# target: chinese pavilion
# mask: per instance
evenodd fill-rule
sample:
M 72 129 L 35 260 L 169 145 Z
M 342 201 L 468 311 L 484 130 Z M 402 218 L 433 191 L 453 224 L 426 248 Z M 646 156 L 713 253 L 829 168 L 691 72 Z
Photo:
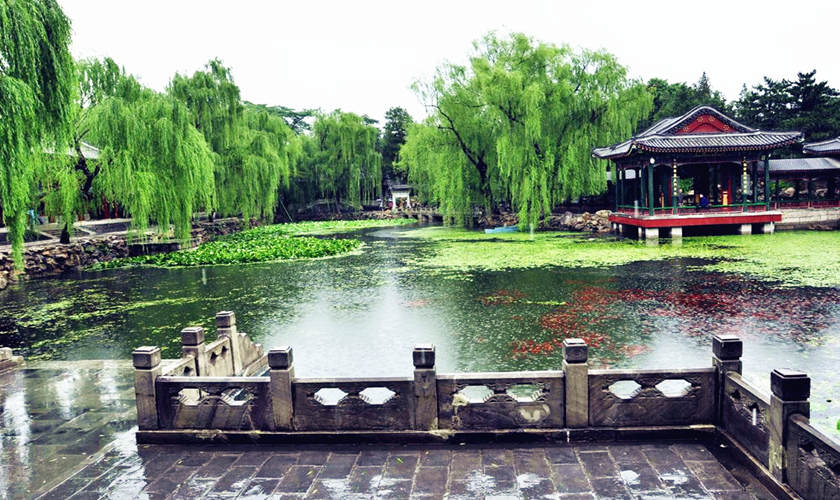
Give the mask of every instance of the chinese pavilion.
M 614 161 L 616 174 L 615 185 L 616 209 L 610 218 L 619 233 L 636 226 L 640 238 L 659 239 L 661 229 L 669 231 L 671 237 L 681 237 L 684 227 L 737 225 L 742 234 L 750 234 L 754 225 L 760 225 L 763 232 L 773 232 L 775 223 L 781 221 L 781 213 L 771 210 L 769 157 L 772 151 L 802 141 L 802 132 L 771 132 L 754 129 L 738 122 L 709 106 L 698 106 L 682 116 L 664 119 L 624 142 L 592 150 L 595 157 Z

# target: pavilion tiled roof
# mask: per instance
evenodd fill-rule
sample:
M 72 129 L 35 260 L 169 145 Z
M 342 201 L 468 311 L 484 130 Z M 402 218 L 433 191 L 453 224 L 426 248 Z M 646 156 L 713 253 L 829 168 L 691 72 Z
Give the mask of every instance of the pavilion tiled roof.
M 611 146 L 593 149 L 593 156 L 604 159 L 615 159 L 628 156 L 637 151 L 656 153 L 710 153 L 752 151 L 768 151 L 801 141 L 803 133 L 794 131 L 786 132 L 765 132 L 749 127 L 738 122 L 709 106 L 698 106 L 682 116 L 663 119 L 644 131 L 625 141 Z M 726 131 L 714 132 L 687 132 L 692 124 L 699 120 L 712 123 Z
M 824 141 L 804 144 L 803 148 L 803 152 L 810 154 L 840 154 L 840 137 Z
M 836 170 L 840 171 L 840 160 L 833 158 L 818 157 L 818 158 L 775 159 L 769 159 L 770 174 L 801 173 Z

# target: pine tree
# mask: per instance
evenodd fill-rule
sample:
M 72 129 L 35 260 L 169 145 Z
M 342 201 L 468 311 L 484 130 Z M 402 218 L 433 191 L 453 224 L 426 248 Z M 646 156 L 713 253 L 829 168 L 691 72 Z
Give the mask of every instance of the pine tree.
M 408 127 L 412 124 L 413 120 L 407 111 L 400 107 L 393 107 L 388 110 L 385 115 L 386 123 L 383 131 L 382 144 L 382 159 L 383 179 L 395 181 L 398 175 L 394 170 L 393 166 L 397 158 L 401 146 L 405 143 L 405 139 Z

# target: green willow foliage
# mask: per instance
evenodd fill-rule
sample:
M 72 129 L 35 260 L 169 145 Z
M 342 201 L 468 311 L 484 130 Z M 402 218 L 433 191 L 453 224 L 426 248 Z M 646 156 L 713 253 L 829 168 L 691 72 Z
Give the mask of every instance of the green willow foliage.
M 533 224 L 556 203 L 583 195 L 600 193 L 606 188 L 605 163 L 591 157 L 591 148 L 617 141 L 631 135 L 637 123 L 650 113 L 651 99 L 642 85 L 627 78 L 626 69 L 606 52 L 580 51 L 536 42 L 520 33 L 502 41 L 491 34 L 475 44 L 476 53 L 471 59 L 469 67 L 447 65 L 439 69 L 434 82 L 417 88 L 434 113 L 426 124 L 412 128 L 400 155 L 410 177 L 421 189 L 421 194 L 440 203 L 443 212 L 460 224 L 468 223 L 476 204 L 492 210 L 505 200 L 517 211 L 522 224 Z
M 259 107 L 242 103 L 239 89 L 234 82 L 230 71 L 217 58 L 206 64 L 204 71 L 198 71 L 191 77 L 176 75 L 170 84 L 169 93 L 184 102 L 192 113 L 195 126 L 202 133 L 215 154 L 216 209 L 223 215 L 241 215 L 246 218 L 255 217 L 272 218 L 278 201 L 278 189 L 287 189 L 292 174 L 301 151 L 300 141 L 282 118 Z
M 86 157 L 82 145 L 90 142 L 91 114 L 95 107 L 108 98 L 118 98 L 128 102 L 135 102 L 143 96 L 143 89 L 135 79 L 129 76 L 110 58 L 76 61 L 75 100 L 71 115 L 72 126 L 68 150 L 72 153 L 67 155 L 60 151 L 50 155 L 38 177 L 44 189 L 42 196 L 45 212 L 49 215 L 61 215 L 66 223 L 68 232 L 73 228 L 71 223 L 76 216 L 95 208 L 96 202 L 102 199 L 101 184 L 96 180 L 103 168 L 110 168 L 110 164 Z M 119 199 L 110 201 L 123 202 Z
M 23 238 L 26 226 L 26 212 L 33 207 L 33 197 L 37 190 L 37 172 L 45 166 L 42 152 L 45 147 L 60 151 L 65 147 L 69 133 L 74 79 L 74 64 L 69 52 L 70 34 L 70 23 L 54 0 L 7 0 L 0 3 L 0 142 L 0 206 L 3 220 L 9 229 L 13 257 L 18 268 L 23 268 Z
M 434 117 L 425 122 L 409 125 L 406 142 L 400 149 L 400 161 L 395 165 L 402 170 L 408 169 L 408 179 L 427 200 L 438 205 L 441 212 L 446 215 L 447 221 L 464 226 L 470 226 L 474 207 L 489 204 L 489 197 L 485 198 L 481 189 L 482 183 L 478 170 L 459 145 L 444 131 L 437 127 Z
M 248 105 L 244 110 L 242 123 L 236 146 L 230 149 L 225 159 L 225 164 L 216 171 L 219 212 L 228 215 L 242 214 L 244 218 L 254 217 L 272 219 L 278 203 L 279 190 L 288 190 L 292 173 L 301 154 L 301 141 L 287 125 L 283 119 L 264 110 Z
M 97 189 L 106 199 L 119 201 L 131 215 L 134 227 L 143 232 L 153 220 L 164 232 L 172 223 L 177 238 L 186 239 L 190 236 L 192 214 L 197 208 L 213 206 L 215 194 L 212 153 L 200 132 L 193 126 L 192 115 L 184 104 L 178 100 L 146 89 L 138 99 L 132 101 L 119 97 L 108 97 L 92 109 L 90 120 L 90 137 L 101 149 L 99 161 L 106 165 L 96 178 Z
M 364 118 L 358 115 L 337 110 L 331 113 L 318 115 L 312 127 L 312 134 L 306 138 L 305 151 L 305 164 L 298 181 L 306 185 L 301 188 L 305 193 L 313 193 L 338 203 L 342 202 L 357 207 L 381 195 L 381 155 L 377 149 L 378 128 L 366 124 Z
M 193 114 L 196 128 L 203 133 L 214 152 L 221 154 L 235 142 L 243 110 L 239 88 L 233 81 L 231 73 L 218 59 L 213 59 L 205 67 L 205 71 L 196 71 L 192 77 L 188 77 L 176 74 L 169 87 L 169 93 L 184 102 Z

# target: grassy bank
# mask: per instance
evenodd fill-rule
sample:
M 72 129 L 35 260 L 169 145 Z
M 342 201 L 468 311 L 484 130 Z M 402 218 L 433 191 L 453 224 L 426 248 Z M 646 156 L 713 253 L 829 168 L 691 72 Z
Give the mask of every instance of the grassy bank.
M 650 261 L 674 258 L 701 258 L 709 261 L 697 267 L 707 270 L 738 273 L 791 286 L 840 286 L 840 232 L 805 231 L 781 232 L 772 235 L 685 237 L 680 247 L 666 242 L 658 246 L 649 246 L 642 242 L 609 238 L 595 238 L 588 234 L 539 232 L 533 234 L 523 233 L 505 233 L 487 234 L 477 231 L 440 227 L 428 227 L 405 233 L 405 237 L 418 238 L 434 242 L 434 252 L 411 262 L 424 268 L 446 271 L 495 270 L 549 266 L 580 267 L 601 267 L 621 265 L 637 261 Z
M 411 224 L 416 222 L 412 219 L 386 220 L 328 221 L 292 223 L 257 227 L 233 234 L 223 236 L 192 249 L 173 252 L 118 259 L 96 264 L 90 269 L 106 269 L 141 266 L 176 267 L 249 263 L 296 259 L 321 258 L 347 253 L 358 248 L 361 244 L 360 240 L 352 238 L 333 238 L 315 237 L 343 233 L 367 228 Z

